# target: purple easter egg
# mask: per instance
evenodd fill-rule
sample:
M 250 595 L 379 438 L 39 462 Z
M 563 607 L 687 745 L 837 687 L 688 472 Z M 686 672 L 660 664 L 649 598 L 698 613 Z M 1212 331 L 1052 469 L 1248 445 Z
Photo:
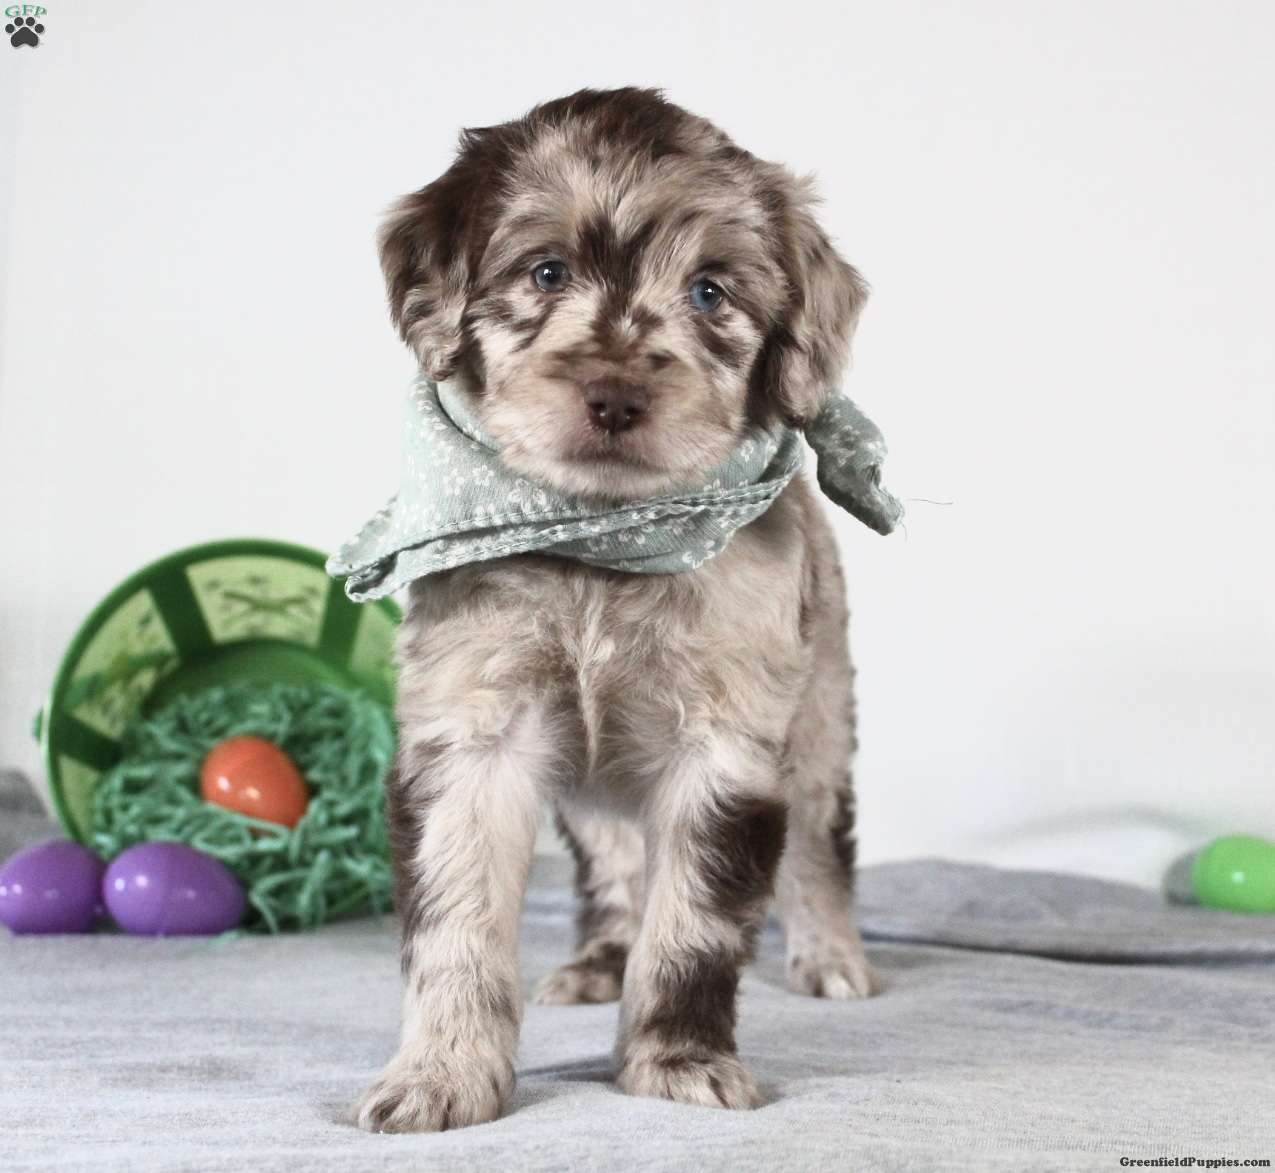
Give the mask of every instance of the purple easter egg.
M 0 869 L 0 920 L 16 934 L 84 933 L 91 930 L 97 914 L 103 867 L 102 861 L 87 848 L 75 842 L 52 840 L 30 846 L 13 855 Z
M 106 907 L 118 925 L 127 932 L 139 935 L 213 935 L 238 926 L 245 908 L 245 896 L 237 878 L 218 860 L 184 844 L 160 841 L 139 844 L 120 853 L 107 868 L 102 890 Z

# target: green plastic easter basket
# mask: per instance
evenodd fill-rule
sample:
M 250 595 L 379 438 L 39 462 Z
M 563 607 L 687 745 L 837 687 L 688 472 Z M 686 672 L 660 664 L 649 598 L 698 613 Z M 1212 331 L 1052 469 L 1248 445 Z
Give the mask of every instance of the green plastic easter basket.
M 56 674 L 50 697 L 36 724 L 55 808 L 69 835 L 83 842 L 89 834 L 92 791 L 103 772 L 119 760 L 121 734 L 135 715 L 151 713 L 179 693 L 232 682 L 319 683 L 359 689 L 389 705 L 393 698 L 392 643 L 401 612 L 391 600 L 354 605 L 324 570 L 324 556 L 314 549 L 265 539 L 233 539 L 191 547 L 166 556 L 135 573 L 107 595 L 75 634 Z

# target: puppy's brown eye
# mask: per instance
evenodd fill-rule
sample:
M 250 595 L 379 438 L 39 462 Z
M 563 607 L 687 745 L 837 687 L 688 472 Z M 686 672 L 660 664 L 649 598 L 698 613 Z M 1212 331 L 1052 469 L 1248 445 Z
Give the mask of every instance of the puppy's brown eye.
M 549 261 L 537 265 L 532 272 L 534 283 L 544 292 L 559 292 L 566 286 L 570 278 L 569 270 L 564 263 L 557 261 Z
M 694 307 L 701 312 L 711 312 L 719 306 L 724 298 L 724 291 L 713 282 L 705 277 L 695 281 L 690 288 L 690 299 Z

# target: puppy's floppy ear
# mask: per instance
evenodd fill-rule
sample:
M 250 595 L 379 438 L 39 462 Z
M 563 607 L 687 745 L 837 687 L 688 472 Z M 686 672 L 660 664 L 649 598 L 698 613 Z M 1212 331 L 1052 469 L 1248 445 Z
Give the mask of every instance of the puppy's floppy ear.
M 462 135 L 460 155 L 450 169 L 434 182 L 394 203 L 377 238 L 392 320 L 406 343 L 415 351 L 425 375 L 443 381 L 453 373 L 466 347 L 464 317 L 473 273 L 486 240 L 485 227 L 489 169 L 481 148 L 485 131 L 467 131 Z
M 768 202 L 772 210 L 779 262 L 788 283 L 787 302 L 769 331 L 756 372 L 759 394 L 771 403 L 787 421 L 798 427 L 816 415 L 838 382 L 848 361 L 851 337 L 868 294 L 867 284 L 856 270 L 839 256 L 810 211 L 815 200 L 810 179 L 799 180 L 781 167 L 769 169 Z

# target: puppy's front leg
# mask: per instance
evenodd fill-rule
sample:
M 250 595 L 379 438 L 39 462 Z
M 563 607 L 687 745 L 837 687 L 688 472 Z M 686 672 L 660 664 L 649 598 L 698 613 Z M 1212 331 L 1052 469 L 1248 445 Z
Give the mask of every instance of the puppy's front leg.
M 641 930 L 626 969 L 618 1057 L 620 1086 L 627 1092 L 713 1107 L 752 1108 L 760 1102 L 754 1079 L 737 1056 L 734 1036 L 739 968 L 749 959 L 770 895 L 786 829 L 786 807 L 760 779 L 751 785 L 736 772 L 723 773 L 724 764 L 758 759 L 757 745 L 719 745 L 713 754 L 698 751 L 674 768 L 648 806 L 646 822 L 648 889 Z
M 521 1004 L 518 974 L 517 925 L 534 843 L 539 792 L 552 768 L 552 751 L 542 711 L 525 706 L 499 719 L 486 718 L 482 728 L 458 727 L 456 716 L 442 714 L 403 722 L 399 762 L 387 796 L 398 879 L 398 904 L 403 923 L 402 962 L 404 977 L 401 1042 L 398 1052 L 356 1108 L 358 1125 L 372 1131 L 438 1131 L 496 1119 L 513 1086 Z

